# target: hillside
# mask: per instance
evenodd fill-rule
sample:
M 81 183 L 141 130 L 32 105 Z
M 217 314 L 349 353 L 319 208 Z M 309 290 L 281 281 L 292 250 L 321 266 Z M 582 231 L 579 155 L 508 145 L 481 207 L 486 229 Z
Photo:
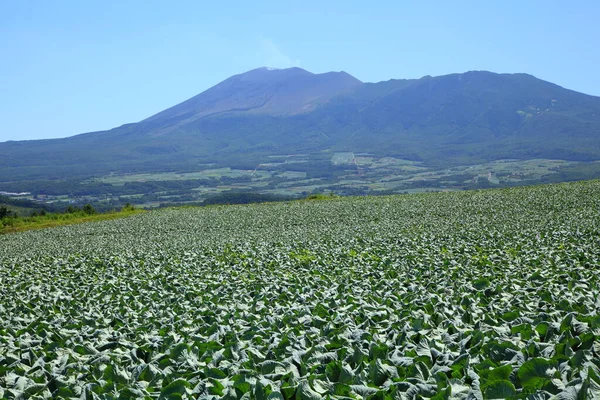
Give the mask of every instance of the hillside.
M 441 167 L 510 159 L 550 158 L 575 161 L 600 160 L 600 98 L 574 92 L 525 74 L 501 74 L 479 71 L 410 80 L 393 80 L 376 83 L 362 83 L 344 72 L 316 74 L 297 68 L 274 70 L 262 68 L 234 76 L 184 102 L 137 123 L 125 125 L 108 131 L 89 133 L 63 139 L 0 143 L 0 181 L 98 176 L 113 172 L 121 173 L 193 170 L 200 164 L 215 163 L 219 165 L 253 168 L 275 154 L 320 153 L 324 151 L 369 152 L 378 157 L 392 156 Z
M 525 74 L 498 74 L 482 71 L 471 72 L 409 81 L 391 81 L 364 85 L 348 95 L 338 97 L 323 111 L 322 118 L 344 118 L 344 125 L 354 133 L 348 137 L 345 133 L 337 137 L 349 148 L 368 148 L 371 152 L 383 147 L 389 152 L 419 159 L 451 164 L 481 162 L 506 158 L 553 158 L 569 160 L 583 160 L 598 159 L 600 148 L 600 98 L 575 92 Z
M 322 74 L 314 74 L 299 68 L 279 69 L 259 68 L 243 74 L 233 76 L 202 93 L 186 101 L 148 118 L 140 123 L 149 130 L 166 126 L 166 133 L 205 117 L 228 113 L 262 114 L 273 115 L 292 115 L 311 111 L 318 105 L 343 92 L 360 86 L 362 82 L 344 72 L 333 72 Z

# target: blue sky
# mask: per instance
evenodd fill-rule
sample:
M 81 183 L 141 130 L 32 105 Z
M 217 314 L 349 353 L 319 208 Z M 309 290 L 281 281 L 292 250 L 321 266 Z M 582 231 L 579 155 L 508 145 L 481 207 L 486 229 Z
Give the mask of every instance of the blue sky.
M 294 2 L 282 1 L 116 1 L 2 0 L 0 4 L 0 141 L 63 137 L 85 132 L 108 129 L 126 123 L 138 121 L 197 94 L 232 75 L 261 66 L 283 67 L 297 66 L 316 73 L 343 70 L 367 82 L 478 70 L 500 72 L 525 72 L 574 90 L 600 96 L 600 1 L 567 2 L 555 0 L 501 1 L 345 1 L 327 0 Z

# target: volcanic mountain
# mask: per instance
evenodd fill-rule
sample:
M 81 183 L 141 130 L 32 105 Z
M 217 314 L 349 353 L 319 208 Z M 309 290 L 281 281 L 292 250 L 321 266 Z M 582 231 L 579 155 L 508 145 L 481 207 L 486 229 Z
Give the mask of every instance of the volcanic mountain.
M 202 163 L 251 168 L 271 155 L 333 151 L 369 152 L 377 156 L 391 156 L 422 161 L 440 166 L 474 163 L 507 158 L 553 158 L 569 160 L 600 160 L 600 98 L 575 92 L 525 74 L 500 74 L 483 71 L 407 80 L 392 80 L 376 83 L 364 83 L 344 72 L 314 74 L 299 68 L 279 69 L 260 68 L 233 76 L 192 98 L 137 123 L 129 124 L 107 131 L 88 133 L 60 139 L 0 143 L 0 181 L 94 176 L 109 173 L 191 170 Z

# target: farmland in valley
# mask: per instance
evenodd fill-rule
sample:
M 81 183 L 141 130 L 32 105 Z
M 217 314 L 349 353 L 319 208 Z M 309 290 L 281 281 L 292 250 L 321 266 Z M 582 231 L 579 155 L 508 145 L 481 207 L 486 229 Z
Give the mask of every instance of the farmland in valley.
M 6 202 L 11 209 L 25 216 L 37 209 L 44 208 L 49 212 L 63 212 L 69 205 L 82 206 L 89 203 L 98 210 L 107 211 L 120 208 L 129 202 L 139 208 L 154 208 L 185 204 L 189 205 L 210 204 L 220 198 L 230 199 L 240 194 L 252 196 L 277 196 L 288 199 L 303 198 L 311 194 L 332 192 L 342 196 L 405 194 L 410 193 L 497 188 L 600 178 L 600 161 L 581 162 L 547 159 L 513 160 L 497 160 L 480 164 L 450 165 L 428 165 L 422 162 L 357 152 L 320 152 L 308 154 L 295 154 L 265 157 L 259 162 L 233 168 L 211 164 L 201 164 L 184 172 L 112 173 L 94 178 L 0 183 L 0 191 L 10 192 L 10 200 L 30 206 L 19 208 Z M 0 207 L 4 204 L 0 192 Z M 223 204 L 235 202 L 223 200 Z
M 122 219 L 0 236 L 0 398 L 72 398 L 343 399 L 458 399 L 531 398 L 591 399 L 600 397 L 600 182 L 594 181 L 534 187 L 276 203 L 259 205 L 164 209 Z

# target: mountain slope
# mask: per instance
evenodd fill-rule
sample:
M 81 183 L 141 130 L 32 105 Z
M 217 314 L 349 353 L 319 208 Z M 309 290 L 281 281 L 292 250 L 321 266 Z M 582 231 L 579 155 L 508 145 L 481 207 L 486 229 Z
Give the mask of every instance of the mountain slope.
M 600 98 L 575 92 L 525 74 L 496 74 L 480 70 L 466 73 L 424 78 L 412 81 L 393 81 L 364 85 L 349 95 L 336 98 L 318 119 L 335 118 L 347 127 L 355 127 L 349 146 L 367 146 L 371 143 L 383 141 L 393 148 L 413 148 L 423 154 L 425 158 L 452 158 L 453 152 L 470 162 L 502 158 L 553 157 L 577 160 L 597 159 L 600 155 Z M 348 140 L 347 135 L 335 139 Z M 477 153 L 482 153 L 483 157 L 475 159 Z
M 279 69 L 259 68 L 243 74 L 233 76 L 200 94 L 188 100 L 148 118 L 140 123 L 151 129 L 160 129 L 164 133 L 204 117 L 233 112 L 253 114 L 286 115 L 292 115 L 310 111 L 318 105 L 345 91 L 352 90 L 363 83 L 345 72 L 331 72 L 323 74 L 314 74 L 299 68 Z
M 190 99 L 138 123 L 125 125 L 108 131 L 84 134 L 64 139 L 0 143 L 0 181 L 98 175 L 114 172 L 141 172 L 185 169 L 194 170 L 200 162 L 250 167 L 264 161 L 268 155 L 307 152 L 320 152 L 324 150 L 370 152 L 378 156 L 393 156 L 423 161 L 432 165 L 456 165 L 510 158 L 530 159 L 539 157 L 572 160 L 600 159 L 600 98 L 575 92 L 525 74 L 501 74 L 479 71 L 410 80 L 394 80 L 376 83 L 362 83 L 346 73 L 313 74 L 298 68 L 275 70 L 262 68 L 234 76 Z

